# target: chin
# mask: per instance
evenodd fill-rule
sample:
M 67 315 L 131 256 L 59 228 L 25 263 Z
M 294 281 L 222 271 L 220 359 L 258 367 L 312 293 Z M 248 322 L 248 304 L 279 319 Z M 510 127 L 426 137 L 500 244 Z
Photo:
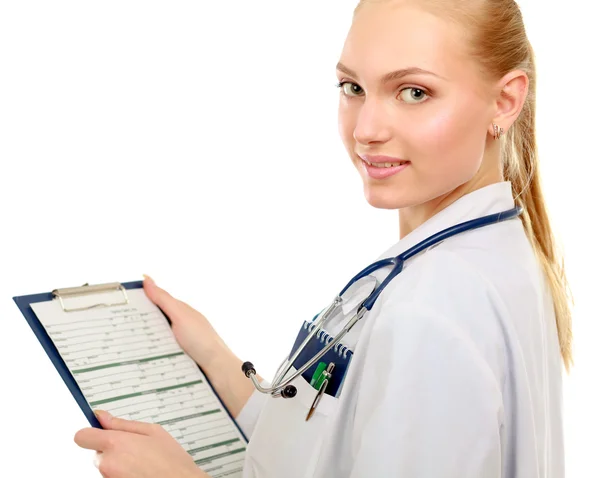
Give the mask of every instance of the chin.
M 379 209 L 395 210 L 414 205 L 419 202 L 411 187 L 407 187 L 412 183 L 412 178 L 405 178 L 399 181 L 394 177 L 382 182 L 370 178 L 366 172 L 362 160 L 355 164 L 361 178 L 363 185 L 364 196 L 370 206 Z
M 394 191 L 384 187 L 374 187 L 365 185 L 364 190 L 365 200 L 373 207 L 380 209 L 399 209 L 414 205 L 415 201 L 411 201 L 411 199 L 404 194 Z

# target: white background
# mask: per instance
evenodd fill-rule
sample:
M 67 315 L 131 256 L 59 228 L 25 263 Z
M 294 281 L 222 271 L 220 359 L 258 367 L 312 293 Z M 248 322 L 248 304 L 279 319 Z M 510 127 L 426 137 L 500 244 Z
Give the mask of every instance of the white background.
M 96 477 L 91 453 L 75 446 L 72 435 L 88 424 L 11 298 L 85 283 L 138 280 L 146 272 L 169 291 L 204 312 L 239 356 L 253 361 L 260 373 L 269 376 L 290 346 L 300 322 L 320 310 L 350 277 L 398 239 L 396 213 L 371 209 L 363 198 L 359 177 L 350 164 L 338 135 L 335 68 L 356 1 L 340 0 L 190 2 L 124 1 L 82 2 L 2 1 L 0 8 L 0 382 L 0 476 Z M 600 476 L 597 454 L 600 394 L 597 386 L 600 357 L 597 299 L 600 262 L 596 238 L 590 234 L 597 221 L 598 130 L 597 47 L 600 40 L 588 0 L 529 2 L 520 2 L 539 64 L 538 133 L 545 190 L 556 232 L 565 249 L 567 268 L 576 302 L 574 324 L 576 368 L 565 380 L 564 395 L 567 477 Z

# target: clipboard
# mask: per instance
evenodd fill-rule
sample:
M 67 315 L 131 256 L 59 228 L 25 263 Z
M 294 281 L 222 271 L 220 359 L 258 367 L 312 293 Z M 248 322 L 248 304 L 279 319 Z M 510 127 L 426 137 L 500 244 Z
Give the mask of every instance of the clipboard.
M 68 312 L 78 311 L 96 308 L 124 305 L 128 304 L 127 290 L 143 289 L 143 281 L 120 282 L 94 285 L 85 284 L 80 287 L 75 287 L 56 289 L 51 292 L 26 295 L 13 297 L 14 301 L 19 308 L 46 353 L 86 418 L 92 427 L 102 428 L 78 384 L 48 333 L 32 308 L 30 304 L 56 300 L 60 302 L 63 311 Z M 86 307 L 76 308 L 67 307 L 65 299 L 116 291 L 121 291 L 123 301 L 115 303 L 95 303 Z M 200 367 L 198 366 L 206 381 L 221 405 L 237 428 L 247 444 L 248 439 Z M 163 316 L 171 327 L 171 322 L 165 313 L 159 308 Z

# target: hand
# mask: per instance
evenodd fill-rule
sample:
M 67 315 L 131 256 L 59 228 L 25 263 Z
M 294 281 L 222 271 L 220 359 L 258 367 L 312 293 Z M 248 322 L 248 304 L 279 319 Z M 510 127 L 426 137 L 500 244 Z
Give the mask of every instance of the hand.
M 144 290 L 149 299 L 162 309 L 171 321 L 172 330 L 179 345 L 201 368 L 232 415 L 236 418 L 255 389 L 252 383 L 242 372 L 242 362 L 226 345 L 203 314 L 197 311 L 185 303 L 174 298 L 164 290 L 158 287 L 151 278 L 146 276 L 144 283 Z M 257 378 L 262 381 L 261 377 Z
M 157 286 L 150 277 L 145 276 L 144 285 L 144 291 L 150 300 L 163 310 L 172 323 L 172 329 L 177 341 L 184 351 L 203 369 L 208 368 L 211 360 L 220 355 L 222 350 L 228 350 L 225 344 L 204 315 L 197 311 L 187 304 L 171 296 L 168 292 Z
M 98 462 L 98 469 L 104 478 L 211 478 L 198 468 L 193 459 L 169 433 L 160 425 L 122 419 L 113 417 L 107 412 L 96 411 L 99 421 L 104 429 L 90 428 L 85 428 L 76 433 L 74 439 L 76 444 L 83 448 L 97 451 Z

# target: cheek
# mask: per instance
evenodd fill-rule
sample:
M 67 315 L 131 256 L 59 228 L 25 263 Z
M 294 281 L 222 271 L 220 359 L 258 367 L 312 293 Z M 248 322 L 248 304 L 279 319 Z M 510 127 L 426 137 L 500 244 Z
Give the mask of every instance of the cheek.
M 477 167 L 482 159 L 485 135 L 482 135 L 480 126 L 481 120 L 481 113 L 471 105 L 463 102 L 450 108 L 427 115 L 427 119 L 422 122 L 415 122 L 412 133 L 414 149 L 413 153 L 417 162 L 434 174 L 445 174 L 450 170 L 459 168 L 472 170 Z
M 439 156 L 443 151 L 448 151 L 457 142 L 456 131 L 456 124 L 454 120 L 454 116 L 452 112 L 445 112 L 440 114 L 432 115 L 424 122 L 419 125 L 416 129 L 417 133 L 423 140 L 422 144 L 425 153 L 430 153 L 432 159 Z
M 353 134 L 355 127 L 354 120 L 351 116 L 350 111 L 346 108 L 340 104 L 338 111 L 338 131 L 341 139 L 348 152 L 352 153 L 354 146 L 354 139 Z

